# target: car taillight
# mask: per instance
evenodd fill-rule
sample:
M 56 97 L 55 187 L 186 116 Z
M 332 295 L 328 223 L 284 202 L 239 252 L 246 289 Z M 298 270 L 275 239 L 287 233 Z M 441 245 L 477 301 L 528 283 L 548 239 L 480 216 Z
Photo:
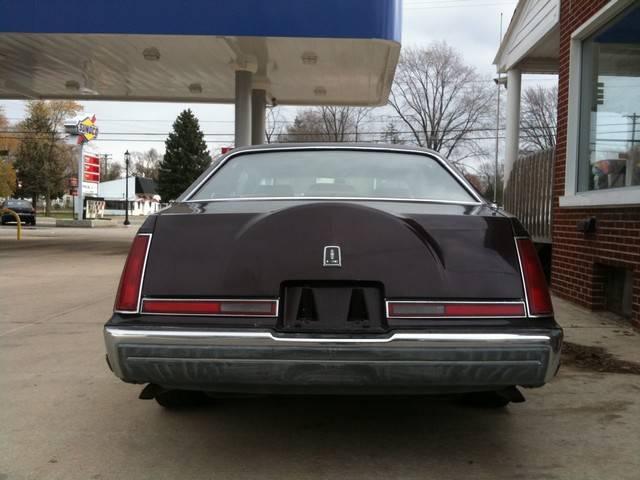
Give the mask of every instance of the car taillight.
M 114 309 L 119 312 L 128 313 L 137 313 L 145 261 L 151 235 L 137 235 L 134 239 L 123 270 L 119 286 Z
M 142 313 L 173 315 L 202 315 L 225 316 L 266 317 L 273 317 L 277 316 L 278 306 L 278 300 L 227 300 L 205 299 L 151 299 L 147 298 L 143 300 L 142 309 Z
M 529 306 L 529 311 L 531 315 L 550 315 L 554 312 L 545 276 L 535 247 L 530 239 L 526 238 L 519 238 L 517 242 L 518 251 L 524 279 L 524 284 Z
M 463 302 L 411 301 L 389 301 L 387 304 L 388 318 L 431 318 L 480 317 L 520 317 L 525 315 L 525 309 L 522 302 Z

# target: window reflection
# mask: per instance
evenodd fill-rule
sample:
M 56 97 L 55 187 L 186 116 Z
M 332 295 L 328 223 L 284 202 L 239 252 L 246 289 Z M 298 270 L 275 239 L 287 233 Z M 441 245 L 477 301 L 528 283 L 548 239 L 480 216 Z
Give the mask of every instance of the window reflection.
M 579 162 L 579 187 L 580 191 L 627 187 L 640 185 L 640 6 L 634 6 L 624 12 L 584 42 L 582 53 L 582 75 Z

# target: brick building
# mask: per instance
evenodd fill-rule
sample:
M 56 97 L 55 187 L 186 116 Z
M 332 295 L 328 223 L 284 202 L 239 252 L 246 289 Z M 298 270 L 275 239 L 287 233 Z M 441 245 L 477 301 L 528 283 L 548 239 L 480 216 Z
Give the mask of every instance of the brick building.
M 557 141 L 553 171 L 551 287 L 556 295 L 595 310 L 607 309 L 623 315 L 640 327 L 640 0 L 520 0 L 495 60 L 499 72 L 507 73 L 507 109 L 505 178 L 518 157 L 519 118 L 521 74 L 526 73 L 558 74 L 558 104 Z

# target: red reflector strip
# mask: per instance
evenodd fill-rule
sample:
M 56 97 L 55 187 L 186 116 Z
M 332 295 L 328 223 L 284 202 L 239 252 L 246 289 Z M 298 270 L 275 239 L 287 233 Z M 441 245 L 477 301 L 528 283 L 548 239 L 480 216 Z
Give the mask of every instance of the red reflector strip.
M 277 310 L 278 304 L 277 300 L 235 301 L 237 300 L 178 300 L 156 299 L 145 299 L 143 302 L 142 312 L 151 314 L 196 315 L 234 316 L 255 317 L 272 317 L 277 316 Z
M 114 310 L 124 312 L 137 313 L 141 286 L 145 260 L 150 240 L 150 235 L 138 235 L 134 239 L 125 264 L 118 289 Z
M 388 302 L 388 314 L 389 318 L 437 318 L 460 317 L 520 317 L 525 315 L 524 303 L 458 303 L 416 302 Z
M 481 316 L 488 316 L 492 317 L 499 316 L 522 316 L 525 314 L 524 305 L 520 304 L 449 304 L 445 306 L 445 316 L 462 316 L 466 317 Z

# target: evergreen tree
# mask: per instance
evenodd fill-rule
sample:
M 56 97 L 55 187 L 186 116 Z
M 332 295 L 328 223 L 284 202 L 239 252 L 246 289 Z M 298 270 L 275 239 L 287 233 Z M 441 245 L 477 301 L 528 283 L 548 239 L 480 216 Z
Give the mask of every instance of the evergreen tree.
M 204 135 L 200 129 L 198 120 L 189 108 L 179 115 L 173 125 L 173 131 L 165 141 L 166 152 L 160 164 L 158 179 L 158 191 L 163 201 L 172 201 L 179 197 L 206 169 L 212 162 L 204 140 Z
M 390 144 L 399 144 L 403 143 L 399 132 L 396 126 L 393 122 L 389 122 L 385 128 L 382 138 L 383 143 Z

